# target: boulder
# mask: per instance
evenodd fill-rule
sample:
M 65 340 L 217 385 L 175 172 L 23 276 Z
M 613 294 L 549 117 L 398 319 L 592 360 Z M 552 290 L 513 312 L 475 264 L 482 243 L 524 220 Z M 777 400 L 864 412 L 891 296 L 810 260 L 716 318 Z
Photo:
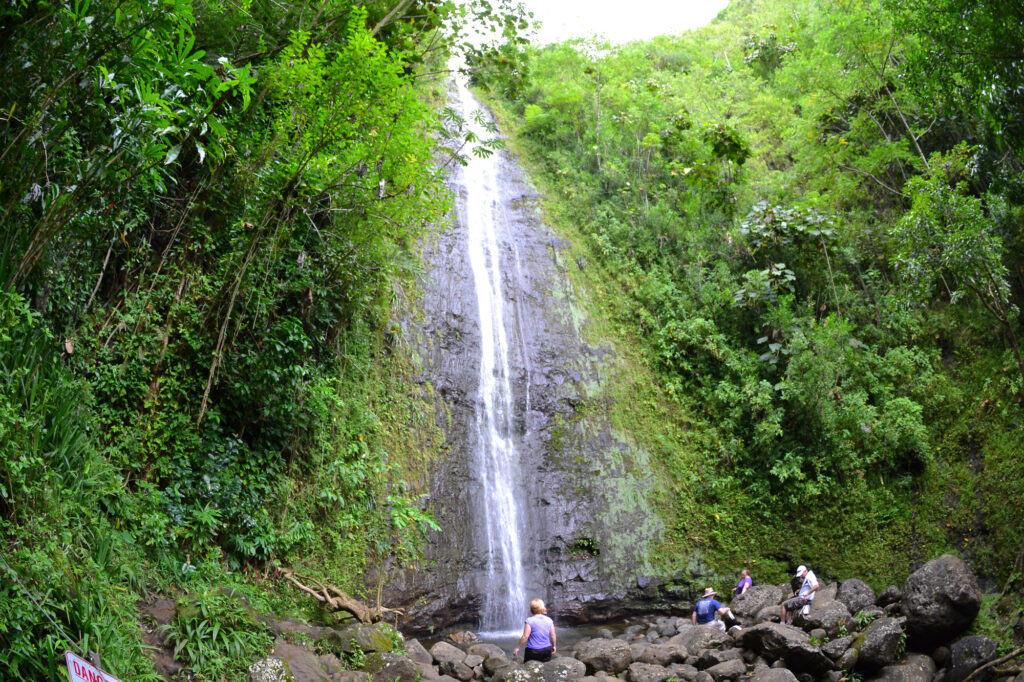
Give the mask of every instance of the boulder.
M 848 636 L 844 636 L 825 643 L 821 646 L 822 651 L 834 661 L 838 660 L 850 647 L 852 643 L 852 637 Z
M 950 647 L 950 668 L 947 678 L 947 682 L 960 682 L 976 669 L 995 658 L 998 646 L 996 642 L 985 636 L 976 635 L 961 638 Z
M 780 605 L 774 605 L 772 606 L 766 606 L 759 611 L 754 622 L 757 624 L 768 622 L 779 622 L 780 618 Z
M 834 583 L 822 584 L 816 592 L 815 600 L 820 599 L 835 600 L 838 594 L 839 584 L 832 582 Z
M 636 662 L 630 665 L 628 669 L 628 678 L 629 682 L 664 682 L 672 677 L 672 673 L 665 667 L 652 664 Z
M 750 682 L 797 682 L 797 678 L 790 670 L 783 668 L 756 667 L 750 679 Z
M 425 682 L 438 682 L 442 677 L 435 666 L 429 663 L 425 663 L 420 661 L 413 661 L 414 663 L 420 671 L 420 678 Z
M 407 656 L 391 652 L 379 652 L 367 656 L 363 668 L 370 673 L 372 682 L 418 682 L 421 676 L 419 667 Z M 470 677 L 462 678 L 466 682 L 473 677 L 470 670 Z
M 536 666 L 532 667 L 528 667 L 515 663 L 511 663 L 496 672 L 490 682 L 540 682 L 541 672 L 541 668 Z
M 707 671 L 716 682 L 720 682 L 723 680 L 736 680 L 746 674 L 746 666 L 740 657 L 719 663 L 707 669 Z
M 367 654 L 379 652 L 390 652 L 394 650 L 395 641 L 400 640 L 401 635 L 389 625 L 381 623 L 371 625 L 363 624 L 354 624 L 338 630 L 329 630 L 322 633 L 330 649 L 336 653 L 349 653 L 359 652 Z
M 742 653 L 736 649 L 717 650 L 709 649 L 703 652 L 697 659 L 694 664 L 698 669 L 706 669 L 723 662 L 742 659 Z
M 760 612 L 767 607 L 775 607 L 776 613 L 783 597 L 783 592 L 779 587 L 771 585 L 753 585 L 745 593 L 734 598 L 729 605 L 736 618 L 742 623 L 748 625 L 757 623 Z
M 455 662 L 462 663 L 467 655 L 464 651 L 447 642 L 441 641 L 433 645 L 429 651 L 432 658 L 433 662 L 439 665 L 446 663 L 453 663 Z
M 423 646 L 418 639 L 412 638 L 405 641 L 404 646 L 406 653 L 414 662 L 420 663 L 433 664 L 433 658 L 429 652 Z
M 358 671 L 344 670 L 333 675 L 333 682 L 368 682 L 370 679 L 370 675 L 364 671 Z M 449 678 L 446 680 L 441 680 L 441 682 L 457 682 Z
M 874 677 L 870 678 L 872 682 L 931 682 L 936 670 L 935 662 L 927 655 L 915 653 L 911 653 L 898 663 L 883 667 Z
M 682 680 L 686 682 L 694 682 L 697 676 L 700 671 L 695 667 L 691 665 L 682 663 L 677 663 L 666 666 L 666 667 L 674 678 L 678 680 Z
M 930 561 L 909 576 L 904 584 L 902 601 L 903 611 L 907 617 L 908 632 L 914 642 L 929 648 L 945 643 L 965 630 L 974 620 L 981 605 L 981 593 L 973 571 L 958 557 L 947 554 Z
M 836 662 L 836 667 L 845 671 L 853 670 L 858 661 L 858 649 L 851 646 Z
M 295 682 L 295 678 L 291 674 L 288 669 L 287 664 L 281 659 L 274 656 L 270 656 L 254 663 L 248 667 L 248 682 Z
M 805 629 L 821 628 L 830 636 L 836 636 L 842 628 L 853 621 L 852 615 L 844 603 L 837 600 L 816 599 L 812 602 L 810 611 L 808 615 L 797 614 L 793 621 Z
M 841 582 L 836 599 L 845 605 L 850 614 L 854 614 L 864 609 L 875 605 L 876 596 L 872 588 L 862 581 L 858 579 L 851 579 Z
M 707 626 L 690 626 L 668 640 L 667 644 L 683 646 L 691 655 L 698 655 L 702 650 L 710 648 L 720 648 L 724 645 L 733 642 L 729 636 L 715 627 Z
M 742 632 L 741 639 L 743 645 L 770 660 L 783 660 L 788 668 L 797 673 L 808 673 L 815 676 L 822 675 L 833 667 L 832 661 L 816 646 L 812 644 L 808 634 L 796 628 L 774 623 L 763 623 L 746 629 Z
M 505 651 L 498 645 L 491 643 L 476 643 L 467 648 L 467 653 L 471 655 L 478 655 L 485 659 L 494 656 L 508 657 Z
M 483 667 L 488 677 L 492 676 L 500 669 L 512 662 L 503 653 L 501 656 L 495 655 L 488 657 L 484 662 Z
M 586 675 L 586 667 L 582 662 L 573 658 L 564 656 L 557 656 L 546 662 L 541 667 L 541 678 L 543 682 L 573 682 L 580 679 Z
M 853 646 L 858 650 L 858 668 L 870 671 L 876 671 L 895 662 L 905 641 L 904 636 L 902 619 L 890 618 L 882 618 L 871 623 L 866 629 L 855 641 Z
M 875 605 L 879 607 L 884 607 L 895 602 L 899 602 L 902 598 L 902 591 L 896 586 L 889 586 L 878 595 L 875 601 Z
M 668 643 L 658 643 L 647 647 L 635 660 L 638 662 L 662 666 L 666 666 L 672 663 L 685 661 L 689 654 L 686 648 L 681 645 L 675 645 Z
M 630 643 L 629 645 L 631 654 L 631 661 L 637 661 L 644 652 L 652 646 L 648 641 L 644 640 Z
M 626 670 L 632 661 L 632 655 L 629 645 L 621 640 L 591 639 L 582 641 L 575 646 L 575 657 L 585 664 L 588 674 L 592 674 L 597 671 L 603 671 L 613 674 L 621 673 Z
M 328 680 L 326 673 L 321 666 L 318 656 L 310 649 L 304 646 L 291 644 L 279 638 L 274 641 L 273 655 L 284 661 L 287 665 L 288 670 L 296 682 L 319 682 Z

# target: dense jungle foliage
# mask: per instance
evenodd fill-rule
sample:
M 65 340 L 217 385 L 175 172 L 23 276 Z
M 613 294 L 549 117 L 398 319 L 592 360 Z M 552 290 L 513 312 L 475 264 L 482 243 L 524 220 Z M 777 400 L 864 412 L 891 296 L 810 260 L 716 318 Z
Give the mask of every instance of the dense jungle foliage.
M 650 410 L 663 416 L 657 435 L 630 428 L 659 457 L 669 529 L 660 556 L 667 567 L 699 550 L 711 567 L 724 571 L 747 563 L 771 581 L 803 557 L 827 575 L 864 577 L 880 584 L 904 577 L 913 563 L 947 550 L 971 557 L 994 592 L 992 629 L 1004 638 L 1022 635 L 1024 474 L 1019 452 L 1024 439 L 1024 383 L 1019 306 L 1024 294 L 1024 68 L 1024 16 L 1016 3 L 900 0 L 734 0 L 709 27 L 685 35 L 614 47 L 595 38 L 527 50 L 516 73 L 476 75 L 546 196 L 545 213 L 574 243 L 575 275 L 609 333 L 639 347 L 657 385 Z
M 0 383 L 0 679 L 56 679 L 63 650 L 99 652 L 108 671 L 129 680 L 154 679 L 153 665 L 145 652 L 135 603 L 157 593 L 182 596 L 169 636 L 184 663 L 203 679 L 236 679 L 270 644 L 262 626 L 223 590 L 241 589 L 260 612 L 291 609 L 304 598 L 262 586 L 275 558 L 370 601 L 385 562 L 414 559 L 420 530 L 435 526 L 420 491 L 406 486 L 404 473 L 438 448 L 432 414 L 401 388 L 409 362 L 393 327 L 392 309 L 410 307 L 406 284 L 418 268 L 415 240 L 449 212 L 444 173 L 476 144 L 475 153 L 488 153 L 495 142 L 467 139 L 460 120 L 444 107 L 448 58 L 471 15 L 505 39 L 514 39 L 526 15 L 498 2 L 463 9 L 450 2 L 223 2 L 198 0 L 14 1 L 0 5 Z M 465 57 L 478 60 L 496 46 L 461 45 Z

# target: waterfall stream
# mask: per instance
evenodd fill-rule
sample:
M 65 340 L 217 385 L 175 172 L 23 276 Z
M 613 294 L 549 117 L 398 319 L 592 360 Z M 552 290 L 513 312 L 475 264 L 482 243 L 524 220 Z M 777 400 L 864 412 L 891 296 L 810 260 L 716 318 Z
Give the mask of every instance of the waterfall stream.
M 478 393 L 475 405 L 475 460 L 483 488 L 482 519 L 487 545 L 486 585 L 480 628 L 486 632 L 499 632 L 517 629 L 527 600 L 521 546 L 522 514 L 517 501 L 523 487 L 519 457 L 514 436 L 514 403 L 510 374 L 508 334 L 505 327 L 505 304 L 502 286 L 502 261 L 499 234 L 503 226 L 503 208 L 498 185 L 497 154 L 484 158 L 471 155 L 463 174 L 468 253 L 476 294 L 481 339 Z M 462 114 L 467 116 L 481 107 L 465 84 L 459 82 L 458 93 Z M 492 135 L 475 121 L 469 120 L 470 129 L 483 140 Z

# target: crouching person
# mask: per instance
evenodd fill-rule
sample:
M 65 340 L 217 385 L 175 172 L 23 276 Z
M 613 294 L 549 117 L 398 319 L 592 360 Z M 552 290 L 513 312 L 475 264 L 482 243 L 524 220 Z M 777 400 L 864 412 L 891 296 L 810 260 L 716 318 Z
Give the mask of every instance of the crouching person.
M 716 627 L 722 631 L 726 631 L 726 624 L 721 620 L 715 618 L 719 614 L 724 615 L 730 612 L 729 608 L 724 606 L 714 598 L 716 594 L 715 590 L 709 587 L 705 589 L 703 597 L 698 601 L 694 607 L 691 618 L 694 625 L 707 625 Z

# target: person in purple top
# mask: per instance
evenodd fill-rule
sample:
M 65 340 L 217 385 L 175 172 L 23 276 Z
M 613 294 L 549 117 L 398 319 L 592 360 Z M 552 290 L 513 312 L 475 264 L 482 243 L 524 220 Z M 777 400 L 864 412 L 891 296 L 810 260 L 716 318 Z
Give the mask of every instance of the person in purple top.
M 542 662 L 548 661 L 556 651 L 556 632 L 552 619 L 546 615 L 547 611 L 543 600 L 535 599 L 530 602 L 531 616 L 525 620 L 524 630 L 519 643 L 513 651 L 513 656 L 516 657 L 520 648 L 526 643 L 523 662 L 535 660 Z
M 741 578 L 734 590 L 735 595 L 738 596 L 746 592 L 752 585 L 752 580 L 747 569 L 743 569 L 741 572 Z

